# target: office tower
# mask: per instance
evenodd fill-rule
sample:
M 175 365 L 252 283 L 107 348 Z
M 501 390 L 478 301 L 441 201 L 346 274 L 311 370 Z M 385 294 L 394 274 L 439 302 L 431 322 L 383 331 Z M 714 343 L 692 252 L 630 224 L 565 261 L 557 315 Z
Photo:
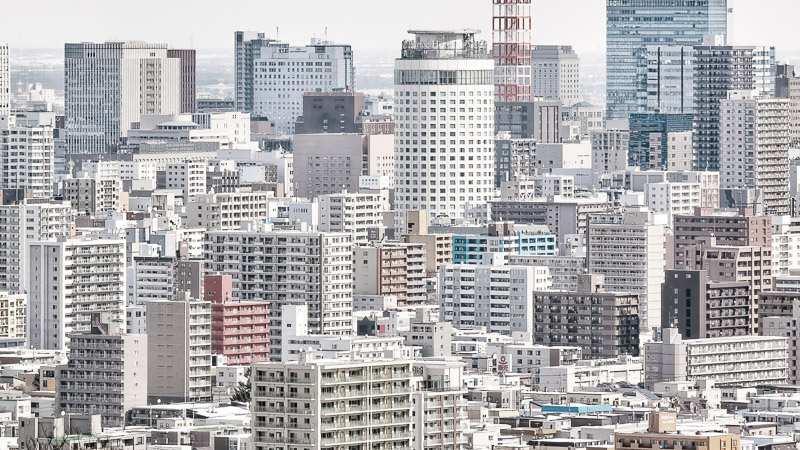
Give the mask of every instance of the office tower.
M 750 93 L 729 91 L 728 99 L 720 100 L 720 159 L 721 189 L 760 189 L 763 202 L 764 214 L 769 215 L 790 215 L 789 192 L 789 160 L 790 134 L 789 99 L 753 98 Z
M 345 190 L 349 192 L 359 192 L 359 177 L 363 175 L 388 177 L 392 184 L 395 179 L 395 150 L 393 144 L 394 135 L 388 134 L 320 133 L 295 135 L 293 154 L 294 161 L 293 188 L 295 196 L 312 199 L 321 195 L 338 194 Z
M 690 46 L 671 46 L 649 45 L 640 50 L 640 56 L 638 57 L 639 73 L 645 73 L 646 75 L 639 87 L 638 97 L 640 101 L 639 111 L 647 113 L 678 114 L 694 114 L 694 48 Z
M 631 114 L 629 122 L 630 136 L 628 158 L 628 165 L 643 170 L 690 170 L 692 162 L 692 138 L 693 116 L 689 114 L 674 114 L 650 113 L 648 114 Z
M 579 102 L 581 97 L 580 86 L 580 60 L 571 46 L 544 45 L 536 45 L 533 49 L 531 59 L 532 70 L 531 75 L 533 97 L 540 97 L 552 100 L 559 100 L 563 106 L 571 106 Z
M 307 92 L 355 91 L 355 71 L 351 46 L 313 39 L 308 46 L 291 46 L 287 43 L 265 38 L 264 33 L 244 32 L 235 32 L 236 60 L 236 111 L 250 112 L 254 117 L 265 117 L 274 122 L 276 135 L 293 135 L 296 119 L 302 115 L 303 95 Z
M 639 355 L 639 336 L 640 330 L 639 295 L 632 293 L 606 289 L 603 283 L 603 276 L 583 273 L 578 276 L 578 291 L 544 291 L 534 292 L 533 301 L 533 343 L 539 345 L 580 347 L 584 359 L 614 358 L 624 354 Z
M 412 379 L 411 362 L 407 360 L 378 360 L 344 361 L 315 359 L 313 354 L 303 352 L 298 362 L 262 363 L 253 365 L 252 416 L 253 443 L 256 450 L 265 450 L 285 444 L 316 449 L 334 449 L 367 448 L 376 450 L 411 449 L 413 436 L 412 397 Z
M 531 0 L 493 0 L 492 40 L 493 44 L 492 53 L 494 64 L 495 102 L 527 102 L 532 100 L 531 91 L 531 32 L 532 28 L 531 11 Z
M 125 423 L 127 413 L 133 408 L 147 405 L 148 380 L 148 367 L 147 336 L 135 334 L 125 335 L 116 323 L 103 321 L 100 314 L 93 314 L 91 321 L 91 328 L 84 333 L 71 335 L 67 364 L 59 366 L 56 375 L 55 411 L 70 414 L 101 414 L 103 427 L 122 427 Z
M 645 210 L 625 212 L 621 214 L 590 215 L 587 221 L 586 238 L 588 273 L 605 276 L 604 286 L 608 292 L 627 292 L 639 294 L 639 310 L 642 330 L 648 330 L 652 327 L 658 327 L 661 322 L 661 285 L 664 279 L 664 231 L 666 223 L 659 222 L 659 216 Z
M 755 89 L 754 58 L 753 60 L 754 47 L 741 47 L 713 45 L 695 46 L 694 95 L 695 101 L 693 143 L 693 170 L 710 171 L 719 171 L 720 133 L 720 102 L 728 97 L 728 91 L 733 90 L 749 91 Z
M 9 189 L 25 189 L 27 197 L 36 198 L 49 198 L 53 195 L 54 171 L 54 153 L 53 130 L 50 126 L 24 127 L 13 126 L 6 129 L 0 130 L 0 188 Z
M 395 175 L 396 197 L 395 230 L 405 230 L 405 211 L 427 210 L 431 217 L 458 219 L 466 217 L 468 208 L 483 204 L 492 198 L 493 185 L 494 119 L 492 74 L 493 64 L 484 41 L 476 41 L 474 30 L 444 31 L 414 31 L 415 39 L 404 42 L 400 58 L 395 60 L 395 117 L 397 125 L 395 133 Z
M 52 201 L 48 199 L 26 199 L 20 203 L 14 204 L 0 205 L 0 291 L 7 291 L 13 294 L 22 293 L 28 289 L 28 280 L 29 268 L 26 263 L 29 259 L 29 242 L 52 240 L 60 236 L 71 236 L 74 224 L 75 216 L 69 202 L 61 201 Z
M 10 75 L 9 52 L 9 47 L 6 45 L 0 45 L 0 129 L 5 128 L 8 124 L 9 117 L 11 112 L 10 107 L 10 90 L 11 84 Z
M 180 113 L 196 113 L 196 51 L 192 49 L 169 49 L 166 54 L 170 58 L 178 58 L 180 61 Z
M 530 333 L 534 331 L 534 292 L 539 291 L 548 291 L 552 285 L 552 278 L 547 267 L 495 265 L 490 264 L 468 265 L 453 264 L 443 267 L 439 275 L 439 293 L 440 321 L 452 322 L 454 329 L 471 329 L 475 327 L 485 327 L 487 331 L 509 334 L 516 332 Z M 482 295 L 478 293 L 490 291 L 492 295 Z
M 280 355 L 281 340 L 279 331 L 281 324 L 280 307 L 284 304 L 296 302 L 305 303 L 309 306 L 309 324 L 313 332 L 332 335 L 349 335 L 353 332 L 352 313 L 352 302 L 353 290 L 352 281 L 353 249 L 352 236 L 345 233 L 323 233 L 300 231 L 272 231 L 270 225 L 246 223 L 240 231 L 210 231 L 206 233 L 205 257 L 207 273 L 230 274 L 233 278 L 233 298 L 242 301 L 260 301 L 270 303 L 270 325 L 272 329 L 270 347 L 271 355 Z
M 677 329 L 663 329 L 661 341 L 646 343 L 645 348 L 645 385 L 651 388 L 655 383 L 664 381 L 673 382 L 710 380 L 717 387 L 753 387 L 766 384 L 785 384 L 787 379 L 787 341 L 785 337 L 756 336 L 743 336 L 701 339 L 684 339 Z
M 160 300 L 146 302 L 147 350 L 147 396 L 150 404 L 158 399 L 165 403 L 180 402 L 206 402 L 212 400 L 211 356 L 212 352 L 211 307 L 210 302 L 187 298 L 182 291 L 176 300 Z
M 143 114 L 177 114 L 181 109 L 181 59 L 168 57 L 166 44 L 150 44 L 139 42 L 108 42 L 104 43 L 66 43 L 65 48 L 65 83 L 66 153 L 89 153 L 100 154 L 116 151 L 122 138 L 126 138 L 128 130 L 135 128 Z
M 56 240 L 31 242 L 29 246 L 28 277 L 28 344 L 30 348 L 66 350 L 68 343 L 68 336 L 74 333 L 90 332 L 93 312 L 107 312 L 111 314 L 110 320 L 121 323 L 124 319 L 125 295 L 125 241 L 81 238 L 71 239 L 60 237 Z
M 642 74 L 637 73 L 637 57 L 646 45 L 680 46 L 690 46 L 702 44 L 705 35 L 727 35 L 727 0 L 711 0 L 699 2 L 690 0 L 667 0 L 656 2 L 649 0 L 606 0 L 606 65 L 607 119 L 626 119 L 630 113 L 640 112 L 637 97 L 637 86 L 641 81 Z
M 592 169 L 604 173 L 625 170 L 628 168 L 630 131 L 627 126 L 614 126 L 611 122 L 604 130 L 591 132 L 592 160 Z
M 268 361 L 269 357 L 270 330 L 269 303 L 261 301 L 242 301 L 233 299 L 233 280 L 231 275 L 221 275 L 217 274 L 205 276 L 205 300 L 211 303 L 212 315 L 212 350 L 216 354 L 225 356 L 228 365 L 248 365 L 252 363 Z

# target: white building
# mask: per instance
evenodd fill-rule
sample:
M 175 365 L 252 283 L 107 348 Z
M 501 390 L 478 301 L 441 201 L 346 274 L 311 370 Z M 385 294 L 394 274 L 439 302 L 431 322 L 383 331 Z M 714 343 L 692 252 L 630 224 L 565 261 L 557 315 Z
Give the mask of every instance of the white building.
M 789 99 L 755 98 L 749 93 L 729 90 L 728 99 L 720 100 L 720 161 L 721 187 L 725 189 L 760 189 L 763 197 L 764 212 L 769 215 L 789 215 L 789 144 L 790 140 Z
M 71 239 L 60 237 L 56 240 L 30 242 L 30 257 L 27 263 L 29 276 L 28 285 L 28 344 L 30 348 L 66 350 L 69 334 L 87 332 L 91 329 L 92 313 L 110 312 L 112 321 L 123 323 L 125 316 L 125 241 L 81 238 Z
M 233 297 L 243 301 L 270 301 L 271 326 L 279 328 L 281 324 L 281 305 L 289 303 L 306 303 L 309 307 L 309 327 L 315 333 L 334 335 L 351 335 L 354 329 L 352 321 L 353 271 L 353 248 L 352 237 L 345 233 L 326 233 L 295 231 L 272 231 L 270 224 L 260 225 L 245 223 L 242 230 L 232 231 L 210 231 L 206 233 L 205 251 L 206 273 L 230 274 L 233 278 Z M 280 335 L 272 335 L 270 345 L 271 355 L 280 356 L 281 340 Z
M 314 359 L 313 354 L 303 353 L 298 362 L 275 362 L 254 364 L 252 371 L 252 434 L 256 450 L 267 450 L 284 443 L 296 444 L 310 448 L 349 449 L 357 442 L 363 442 L 369 449 L 382 450 L 412 447 L 413 432 L 412 401 L 412 373 L 410 360 L 392 360 L 349 361 Z M 286 420 L 287 416 L 297 420 Z
M 694 208 L 702 206 L 702 189 L 700 183 L 678 182 L 663 182 L 659 183 L 647 183 L 646 204 L 651 211 L 667 214 L 669 223 L 672 223 L 672 217 L 675 215 L 692 215 L 694 212 Z
M 128 130 L 133 129 L 143 114 L 175 114 L 180 112 L 180 81 L 181 75 L 180 58 L 168 57 L 166 44 L 150 44 L 139 42 L 108 42 L 104 43 L 66 43 L 65 48 L 65 83 L 66 147 L 68 153 L 106 153 L 118 145 L 121 138 L 127 137 Z
M 269 194 L 265 192 L 253 192 L 249 188 L 227 193 L 198 194 L 193 201 L 186 205 L 187 225 L 191 227 L 200 227 L 209 230 L 239 230 L 243 221 L 252 221 L 258 223 L 265 223 L 270 219 L 269 208 Z
M 595 131 L 591 132 L 592 169 L 605 173 L 622 170 L 626 170 L 628 166 L 628 157 L 630 132 L 627 126 L 627 121 L 615 120 L 617 121 L 609 121 L 607 128 L 601 131 Z
M 467 437 L 463 434 L 469 427 L 466 398 L 467 390 L 464 386 L 462 375 L 465 369 L 465 363 L 457 359 L 439 358 L 426 358 L 414 361 L 412 368 L 413 374 L 421 378 L 415 391 L 412 395 L 414 426 L 414 450 L 428 450 L 446 448 L 463 449 L 467 443 Z
M 618 358 L 587 360 L 568 365 L 558 365 L 547 367 L 542 367 L 539 372 L 539 388 L 547 392 L 572 392 L 592 389 L 603 383 L 628 383 L 632 385 L 637 385 L 643 381 L 643 359 L 627 355 L 623 355 Z
M 510 334 L 514 332 L 533 332 L 534 315 L 533 310 L 534 291 L 546 291 L 552 286 L 552 278 L 547 267 L 484 265 L 446 265 L 439 272 L 439 290 L 440 318 L 444 321 L 451 321 L 455 329 L 470 329 L 476 327 L 486 327 L 486 331 Z
M 793 223 L 791 216 L 772 216 L 772 254 L 773 258 L 772 273 L 775 276 L 787 276 L 800 271 L 800 228 L 796 222 Z
M 183 193 L 184 199 L 184 203 L 188 204 L 195 201 L 199 195 L 206 194 L 206 188 L 208 164 L 206 160 L 200 159 L 188 159 L 181 162 L 168 163 L 166 166 L 166 189 L 180 189 Z
M 36 198 L 49 198 L 53 195 L 54 171 L 54 152 L 53 131 L 52 127 L 12 127 L 0 131 L 0 188 L 13 189 L 24 189 L 29 192 L 26 196 Z
M 493 193 L 494 161 L 494 90 L 493 79 L 494 63 L 484 41 L 475 41 L 475 30 L 446 31 L 414 31 L 415 39 L 404 42 L 401 57 L 395 60 L 395 175 L 396 197 L 395 230 L 405 230 L 405 211 L 426 210 L 431 220 L 438 217 L 457 219 L 466 218 L 468 210 L 491 200 Z
M 677 329 L 666 328 L 662 330 L 662 341 L 645 343 L 645 382 L 648 387 L 652 387 L 654 383 L 665 381 L 694 381 L 704 379 L 713 380 L 717 387 L 738 386 L 753 386 L 765 384 L 782 384 L 787 382 L 788 368 L 788 346 L 786 337 L 754 336 L 732 336 L 719 338 L 693 339 L 683 340 Z
M 355 69 L 353 63 L 353 53 L 350 45 L 336 44 L 314 38 L 308 46 L 291 46 L 287 43 L 276 41 L 265 41 L 252 56 L 252 73 L 242 72 L 243 76 L 252 87 L 252 108 L 249 112 L 255 117 L 266 117 L 275 122 L 276 135 L 292 135 L 297 117 L 303 114 L 303 94 L 307 92 L 325 92 L 355 90 Z
M 369 229 L 378 230 L 383 228 L 383 212 L 391 210 L 387 200 L 380 192 L 375 194 L 367 193 L 353 193 L 344 192 L 337 194 L 323 195 L 319 197 L 319 230 L 323 232 L 344 232 L 352 234 L 355 244 L 363 244 L 369 241 Z
M 121 210 L 122 181 L 116 177 L 90 177 L 82 172 L 78 178 L 67 178 L 62 181 L 62 196 L 65 200 L 69 200 L 73 208 L 80 214 L 96 214 Z
M 546 45 L 535 45 L 531 53 L 531 73 L 532 93 L 533 97 L 540 97 L 552 100 L 560 100 L 563 106 L 570 106 L 579 102 L 581 97 L 580 82 L 580 60 L 571 46 Z
M 23 294 L 10 294 L 5 291 L 0 291 L 0 341 L 13 339 L 25 342 L 27 337 L 26 326 L 27 297 Z
M 642 211 L 627 211 L 621 214 L 601 214 L 589 216 L 587 227 L 587 267 L 590 274 L 604 275 L 605 280 L 604 289 L 609 292 L 629 292 L 639 294 L 639 313 L 641 329 L 645 330 L 661 324 L 661 286 L 664 281 L 664 249 L 666 220 L 664 216 L 644 210 Z
M 9 59 L 9 47 L 6 45 L 0 45 L 0 129 L 6 128 L 9 124 L 9 119 L 11 112 L 11 94 L 11 83 Z
M 29 242 L 54 239 L 60 236 L 71 236 L 74 225 L 74 214 L 69 201 L 52 201 L 44 199 L 27 199 L 19 204 L 0 205 L 0 290 L 12 293 L 23 293 L 28 287 L 28 267 L 26 263 L 29 259 Z

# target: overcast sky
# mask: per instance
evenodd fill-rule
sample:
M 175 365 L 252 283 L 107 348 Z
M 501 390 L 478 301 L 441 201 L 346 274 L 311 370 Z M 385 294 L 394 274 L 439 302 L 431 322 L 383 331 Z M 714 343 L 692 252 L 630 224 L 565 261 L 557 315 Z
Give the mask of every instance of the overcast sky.
M 234 30 L 262 31 L 273 38 L 279 26 L 280 38 L 295 44 L 306 44 L 311 36 L 323 37 L 327 26 L 329 39 L 353 45 L 355 51 L 384 51 L 395 54 L 408 29 L 421 28 L 480 28 L 485 39 L 490 39 L 491 15 L 491 0 L 231 0 L 225 1 L 189 0 L 141 0 L 121 3 L 115 0 L 49 0 L 33 5 L 27 2 L 4 2 L 2 9 L 5 17 L 0 28 L 0 43 L 6 42 L 14 48 L 61 48 L 65 42 L 117 40 L 139 40 L 168 43 L 172 47 L 191 47 L 199 49 L 232 49 Z M 604 53 L 605 39 L 604 0 L 533 0 L 534 43 L 573 45 L 580 54 L 598 57 Z M 800 54 L 800 42 L 796 25 L 800 12 L 800 0 L 728 0 L 734 5 L 733 44 L 775 45 L 779 59 Z

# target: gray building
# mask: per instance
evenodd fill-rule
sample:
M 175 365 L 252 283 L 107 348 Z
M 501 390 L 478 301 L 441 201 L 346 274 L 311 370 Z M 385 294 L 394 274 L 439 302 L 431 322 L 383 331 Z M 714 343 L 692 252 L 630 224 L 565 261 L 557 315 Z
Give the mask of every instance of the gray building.
M 303 95 L 302 116 L 298 117 L 295 127 L 295 134 L 336 133 L 361 133 L 363 129 L 362 123 L 357 119 L 364 110 L 365 104 L 365 97 L 363 93 L 357 92 L 308 92 Z
M 56 376 L 56 410 L 60 412 L 83 414 L 101 414 L 103 427 L 120 427 L 124 425 L 127 412 L 134 407 L 147 405 L 148 379 L 147 335 L 124 335 L 118 325 L 104 321 L 106 315 L 94 314 L 92 318 L 92 326 L 89 333 L 71 335 L 67 365 L 59 366 Z
M 211 380 L 211 302 L 194 300 L 185 298 L 171 301 L 147 301 L 147 353 L 148 357 L 147 374 L 147 398 L 150 403 L 159 400 L 166 403 L 179 402 L 206 402 L 212 400 Z
M 571 46 L 553 45 L 535 45 L 531 52 L 531 72 L 532 96 L 554 100 L 558 100 L 563 106 L 570 106 L 580 101 L 581 96 L 580 83 L 580 60 Z
M 639 352 L 639 300 L 637 294 L 613 292 L 604 292 L 603 287 L 603 277 L 598 275 L 582 274 L 579 278 L 577 292 L 554 291 L 534 292 L 534 321 L 533 340 L 534 344 L 553 346 L 567 345 L 581 348 L 583 357 L 587 359 L 610 358 L 625 354 L 637 356 Z
M 551 143 L 561 142 L 560 130 L 561 126 L 562 107 L 558 100 L 538 100 L 530 102 L 495 102 L 495 130 L 497 134 L 508 133 L 512 139 L 536 139 L 540 142 Z
M 727 35 L 727 0 L 696 1 L 692 0 L 664 0 L 656 2 L 652 0 L 606 0 L 606 77 L 607 119 L 626 119 L 630 113 L 640 112 L 637 96 L 637 89 L 642 77 L 637 71 L 637 57 L 646 45 L 692 46 L 701 44 L 705 35 Z
M 692 114 L 694 110 L 694 46 L 673 46 L 649 45 L 640 49 L 640 54 L 638 58 L 639 73 L 645 73 L 638 87 L 639 112 L 674 114 Z

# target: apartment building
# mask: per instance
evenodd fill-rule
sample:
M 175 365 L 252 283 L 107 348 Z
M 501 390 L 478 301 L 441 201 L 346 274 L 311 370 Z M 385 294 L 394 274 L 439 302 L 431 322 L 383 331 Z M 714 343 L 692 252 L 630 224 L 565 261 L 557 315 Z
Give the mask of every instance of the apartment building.
M 27 191 L 27 196 L 34 198 L 49 198 L 53 195 L 54 172 L 54 148 L 53 129 L 48 126 L 39 126 L 35 127 L 11 127 L 7 129 L 0 130 L 0 188 L 9 189 L 23 189 Z
M 147 396 L 149 404 L 159 399 L 163 402 L 206 402 L 212 400 L 211 356 L 212 352 L 212 314 L 210 302 L 189 298 L 184 295 L 176 300 L 160 300 L 148 301 L 146 305 L 147 317 Z
M 366 244 L 370 239 L 370 232 L 384 229 L 383 220 L 383 213 L 390 210 L 387 198 L 379 193 L 355 193 L 341 192 L 343 193 L 322 195 L 318 197 L 319 205 L 319 231 L 326 232 L 343 232 L 353 234 L 354 244 Z
M 92 326 L 92 313 L 110 312 L 109 321 L 123 323 L 125 316 L 125 242 L 120 240 L 60 237 L 56 240 L 31 242 L 27 265 L 29 274 L 28 287 L 28 315 L 27 319 L 28 341 L 29 348 L 66 350 L 70 335 L 90 331 Z
M 0 341 L 7 340 L 20 340 L 24 343 L 27 337 L 26 331 L 27 299 L 26 295 L 22 294 L 10 294 L 5 291 L 0 291 Z
M 423 303 L 427 299 L 425 257 L 425 252 L 423 244 L 413 244 L 390 242 L 373 242 L 366 245 L 357 245 L 354 249 L 355 254 L 353 270 L 354 284 L 354 294 L 369 295 L 396 295 L 398 305 L 403 306 Z
M 525 224 L 546 225 L 550 231 L 558 236 L 560 242 L 568 235 L 581 234 L 586 234 L 587 216 L 591 214 L 599 214 L 607 212 L 609 207 L 608 196 L 604 193 L 578 198 L 542 198 L 530 200 L 498 201 L 491 202 L 491 221 L 509 221 L 519 224 Z
M 24 263 L 29 261 L 29 242 L 44 241 L 56 238 L 60 236 L 72 236 L 74 224 L 74 214 L 69 201 L 54 201 L 47 199 L 26 199 L 18 203 L 0 205 L 0 290 L 12 293 L 23 293 L 28 287 L 28 266 Z
M 268 450 L 277 446 L 298 445 L 312 448 L 349 449 L 357 446 L 379 450 L 411 448 L 413 439 L 412 370 L 411 361 L 391 360 L 347 361 L 333 360 L 316 360 L 310 353 L 302 353 L 298 362 L 266 363 L 254 364 L 252 374 L 252 431 L 256 450 Z
M 541 227 L 535 226 L 516 225 L 512 223 L 489 223 L 487 235 L 463 234 L 453 234 L 453 264 L 479 264 L 489 262 L 493 259 L 500 258 L 505 262 L 511 255 L 542 255 L 553 256 L 558 253 L 557 239 L 556 235 L 548 232 Z
M 717 387 L 737 386 L 741 387 L 786 383 L 788 374 L 788 346 L 786 337 L 756 336 L 742 336 L 699 339 L 684 339 L 676 328 L 663 328 L 662 333 L 662 341 L 645 343 L 645 384 L 649 389 L 656 383 L 664 381 L 685 381 L 712 380 Z
M 223 275 L 215 274 L 205 276 L 205 300 L 211 303 L 212 318 L 211 331 L 211 344 L 213 352 L 225 356 L 229 365 L 248 365 L 252 363 L 268 361 L 270 354 L 269 344 L 270 340 L 270 304 L 262 301 L 237 301 L 233 299 L 233 280 L 231 275 Z
M 592 152 L 592 169 L 604 173 L 627 169 L 628 165 L 629 145 L 630 133 L 626 122 L 623 126 L 616 121 L 608 124 L 604 130 L 600 131 L 594 131 L 590 133 Z
M 491 265 L 447 265 L 442 268 L 439 277 L 439 292 L 440 320 L 452 322 L 454 328 L 467 330 L 476 327 L 486 327 L 487 332 L 497 332 L 511 335 L 514 332 L 532 332 L 534 324 L 534 291 L 547 291 L 552 285 L 552 279 L 546 267 Z
M 578 277 L 585 272 L 586 257 L 582 256 L 551 256 L 529 255 L 509 255 L 509 265 L 536 266 L 549 267 L 553 282 L 552 290 L 557 291 L 570 291 L 575 292 L 578 288 Z
M 587 221 L 587 269 L 589 273 L 603 275 L 605 288 L 608 292 L 627 292 L 639 294 L 638 303 L 642 329 L 660 325 L 661 305 L 661 285 L 664 280 L 664 232 L 666 225 L 666 218 L 645 210 L 640 211 L 627 211 L 621 214 L 590 215 Z
M 671 182 L 667 181 L 659 183 L 648 183 L 646 193 L 646 204 L 651 211 L 667 214 L 668 223 L 672 223 L 674 215 L 688 215 L 693 213 L 695 209 L 702 206 L 702 197 L 703 191 L 700 183 L 678 182 Z
M 533 344 L 552 346 L 564 345 L 580 347 L 584 359 L 595 359 L 616 357 L 623 354 L 639 355 L 639 334 L 640 328 L 639 295 L 630 293 L 611 292 L 604 290 L 603 276 L 591 274 L 581 274 L 579 279 L 577 292 L 549 291 L 536 291 L 533 297 Z
M 430 274 L 438 271 L 438 269 L 444 265 L 452 263 L 452 237 L 448 234 L 429 233 L 429 220 L 427 211 L 406 211 L 406 227 L 399 239 L 404 243 L 423 244 L 425 249 L 425 258 L 426 272 Z
M 102 321 L 99 314 L 93 314 L 91 330 L 85 334 L 74 334 L 70 336 L 70 347 L 67 364 L 58 367 L 56 378 L 56 412 L 63 412 L 69 414 L 101 414 L 104 427 L 122 427 L 125 423 L 126 413 L 132 408 L 147 405 L 148 379 L 148 368 L 147 335 L 124 335 L 118 325 Z
M 182 191 L 183 195 L 184 204 L 188 204 L 197 200 L 197 196 L 207 193 L 207 189 L 206 185 L 208 164 L 205 159 L 189 159 L 179 162 L 171 162 L 166 164 L 165 171 L 166 189 L 176 189 Z
M 65 200 L 69 200 L 73 208 L 80 214 L 84 215 L 89 214 L 94 215 L 108 212 L 121 210 L 122 183 L 119 178 L 101 177 L 92 177 L 84 176 L 77 178 L 67 178 L 62 181 L 62 196 Z
M 421 377 L 412 395 L 414 425 L 413 430 L 414 435 L 413 446 L 414 450 L 453 449 L 461 449 L 466 447 L 468 439 L 464 432 L 469 429 L 466 395 L 462 374 L 465 368 L 465 363 L 457 359 L 439 358 L 427 358 L 414 361 L 411 369 L 417 377 Z
M 292 230 L 282 231 L 273 230 L 270 224 L 255 224 L 249 222 L 244 224 L 242 230 L 232 231 L 210 231 L 206 234 L 205 249 L 206 273 L 230 274 L 233 279 L 233 298 L 240 301 L 261 301 L 270 303 L 270 321 L 275 330 L 281 328 L 280 307 L 284 304 L 298 302 L 309 304 L 310 328 L 316 333 L 336 335 L 349 335 L 353 332 L 352 313 L 353 279 L 353 249 L 352 236 L 346 233 L 324 233 Z M 271 354 L 278 354 L 281 344 L 279 335 L 272 333 L 270 337 Z
M 258 191 L 254 192 L 243 188 L 233 192 L 202 194 L 196 195 L 194 200 L 186 205 L 187 223 L 188 227 L 200 227 L 209 230 L 239 230 L 243 221 L 253 221 L 259 223 L 264 223 L 269 220 L 269 193 Z

